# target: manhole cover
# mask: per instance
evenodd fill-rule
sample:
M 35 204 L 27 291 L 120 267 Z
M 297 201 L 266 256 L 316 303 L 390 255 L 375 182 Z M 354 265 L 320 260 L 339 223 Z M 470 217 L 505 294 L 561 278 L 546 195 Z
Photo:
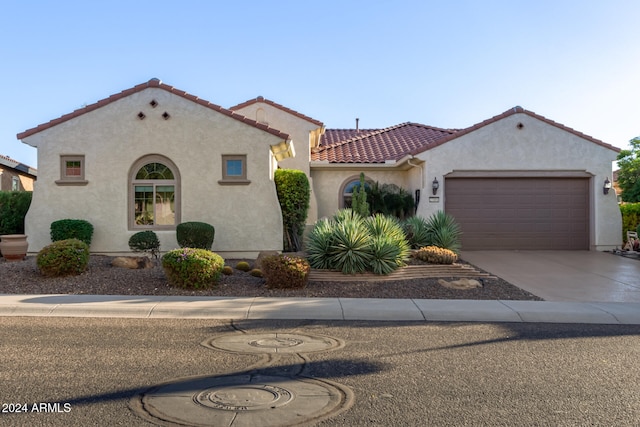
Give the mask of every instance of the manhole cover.
M 280 333 L 268 333 L 266 334 L 238 334 L 226 335 L 210 339 L 202 343 L 206 347 L 230 352 L 245 353 L 310 353 L 331 350 L 343 347 L 344 343 L 340 340 L 330 337 L 315 335 L 311 335 Z
M 353 400 L 353 393 L 346 387 L 329 381 L 307 378 L 258 375 L 236 375 L 221 377 L 204 377 L 180 380 L 155 387 L 132 399 L 131 406 L 138 415 L 157 424 L 172 424 L 198 426 L 220 425 L 229 426 L 294 426 L 318 421 L 332 416 L 349 408 Z

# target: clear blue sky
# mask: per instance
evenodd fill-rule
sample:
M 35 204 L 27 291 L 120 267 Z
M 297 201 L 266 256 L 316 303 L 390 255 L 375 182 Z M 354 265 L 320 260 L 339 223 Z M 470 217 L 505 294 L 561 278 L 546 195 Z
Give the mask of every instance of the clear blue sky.
M 36 167 L 36 150 L 16 140 L 16 134 L 155 77 L 168 84 L 227 108 L 260 95 L 324 122 L 328 128 L 353 128 L 357 116 L 362 128 L 381 128 L 408 121 L 449 128 L 467 127 L 518 105 L 623 149 L 640 131 L 640 0 L 595 0 L 360 1 L 338 0 L 308 1 L 226 1 L 164 0 L 54 1 L 6 0 L 0 13 L 0 80 L 3 86 L 0 107 L 0 153 Z

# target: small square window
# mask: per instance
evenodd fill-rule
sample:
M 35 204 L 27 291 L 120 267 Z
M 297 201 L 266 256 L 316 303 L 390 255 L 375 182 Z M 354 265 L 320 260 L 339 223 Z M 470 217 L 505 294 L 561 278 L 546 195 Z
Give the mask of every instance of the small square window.
M 88 183 L 85 179 L 85 160 L 84 155 L 62 155 L 60 158 L 61 171 L 60 180 L 56 181 L 56 184 L 61 185 L 85 185 Z
M 222 179 L 218 182 L 221 184 L 228 184 L 245 185 L 251 183 L 247 178 L 247 155 L 222 155 Z
M 226 162 L 227 177 L 243 177 L 243 164 L 242 160 L 236 159 L 227 159 Z

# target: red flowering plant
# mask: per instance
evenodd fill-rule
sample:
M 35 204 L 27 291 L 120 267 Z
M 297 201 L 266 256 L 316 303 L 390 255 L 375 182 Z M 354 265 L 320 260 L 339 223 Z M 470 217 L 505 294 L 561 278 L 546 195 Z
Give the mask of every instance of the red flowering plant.
M 308 281 L 308 276 L 311 268 L 308 261 L 304 258 L 282 254 L 265 257 L 261 262 L 261 266 L 263 275 L 266 280 L 266 286 L 269 288 L 301 288 L 305 287 Z

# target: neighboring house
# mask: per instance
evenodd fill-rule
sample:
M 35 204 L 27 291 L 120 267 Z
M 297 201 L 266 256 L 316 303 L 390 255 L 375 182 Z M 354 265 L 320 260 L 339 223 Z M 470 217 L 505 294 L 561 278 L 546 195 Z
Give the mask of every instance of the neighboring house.
M 175 224 L 186 221 L 205 221 L 217 228 L 213 250 L 227 256 L 254 256 L 258 251 L 282 249 L 282 222 L 272 175 L 276 167 L 301 169 L 309 176 L 312 191 L 308 225 L 346 205 L 362 171 L 368 180 L 397 185 L 418 197 L 417 214 L 426 217 L 441 209 L 454 215 L 463 228 L 463 249 L 609 249 L 620 245 L 621 217 L 614 195 L 603 195 L 604 179 L 611 179 L 611 165 L 619 149 L 519 107 L 465 129 L 443 129 L 409 122 L 383 129 L 326 130 L 323 123 L 260 96 L 226 110 L 154 79 L 18 135 L 19 140 L 38 148 L 39 182 L 26 223 L 31 250 L 37 251 L 49 242 L 49 223 L 60 218 L 86 218 L 95 228 L 91 251 L 103 253 L 128 252 L 128 238 L 138 230 L 151 229 L 158 233 L 164 251 L 176 247 Z
M 6 156 L 0 155 L 0 191 L 33 191 L 34 182 L 37 178 L 37 170 L 29 166 L 19 162 Z

